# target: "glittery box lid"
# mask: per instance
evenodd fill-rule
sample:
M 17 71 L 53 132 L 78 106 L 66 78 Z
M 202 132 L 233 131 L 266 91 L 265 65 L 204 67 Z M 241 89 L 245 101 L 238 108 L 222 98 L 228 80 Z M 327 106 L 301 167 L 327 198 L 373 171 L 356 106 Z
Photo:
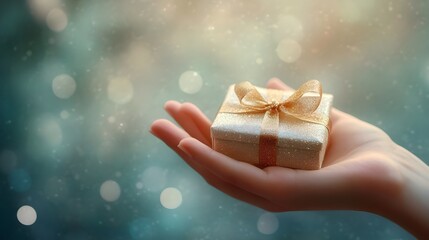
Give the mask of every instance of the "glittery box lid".
M 240 114 L 219 112 L 216 117 L 211 127 L 212 139 L 219 139 L 257 144 L 259 143 L 259 138 L 263 114 Z M 278 136 L 278 147 L 283 147 L 316 151 L 320 151 L 328 138 L 328 131 L 325 126 L 318 124 L 301 121 L 294 118 L 286 116 L 286 121 L 280 121 Z M 333 95 L 323 93 L 321 103 L 315 112 L 329 116 L 330 111 L 333 99 Z M 229 88 L 223 104 L 228 103 L 239 104 L 239 101 L 234 91 L 234 85 L 231 85 Z M 272 89 L 256 88 L 266 98 L 268 91 L 276 91 L 282 94 L 284 100 L 294 92 L 288 91 L 281 91 Z

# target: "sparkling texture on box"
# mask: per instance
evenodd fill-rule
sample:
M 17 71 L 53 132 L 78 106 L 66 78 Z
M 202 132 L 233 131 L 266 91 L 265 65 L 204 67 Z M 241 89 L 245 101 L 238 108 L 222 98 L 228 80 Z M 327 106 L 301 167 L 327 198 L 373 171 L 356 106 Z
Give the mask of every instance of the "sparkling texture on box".
M 213 149 L 234 159 L 255 165 L 259 165 L 261 125 L 264 117 L 264 113 L 238 113 L 221 111 L 226 106 L 232 106 L 239 105 L 240 101 L 234 90 L 234 85 L 230 86 L 222 106 L 211 127 L 211 132 L 213 145 Z M 281 113 L 282 116 L 279 122 L 277 132 L 277 139 L 275 149 L 276 161 L 274 165 L 291 168 L 311 170 L 320 169 L 323 161 L 327 145 L 329 133 L 328 127 L 324 125 L 301 120 L 289 115 Z M 314 113 L 320 115 L 325 116 L 328 120 L 333 98 L 331 94 L 322 94 L 320 103 Z M 282 91 L 255 87 L 258 91 L 265 99 L 270 100 L 271 96 L 275 95 L 283 101 L 294 93 L 290 91 Z

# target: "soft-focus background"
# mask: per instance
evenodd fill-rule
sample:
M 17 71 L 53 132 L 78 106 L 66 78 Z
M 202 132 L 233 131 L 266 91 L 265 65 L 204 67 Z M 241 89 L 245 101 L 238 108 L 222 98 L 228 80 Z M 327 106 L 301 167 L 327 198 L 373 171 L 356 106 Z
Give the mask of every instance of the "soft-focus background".
M 263 0 L 204 1 L 192 0 L 126 0 L 120 1 L 46 0 L 6 1 L 0 2 L 0 239 L 326 239 L 408 239 L 413 237 L 390 221 L 371 214 L 347 211 L 318 211 L 272 214 L 233 199 L 210 187 L 161 142 L 149 134 L 148 129 L 153 119 L 169 117 L 161 109 L 167 99 L 195 102 L 211 119 L 215 114 L 229 85 L 246 79 L 262 87 L 270 77 L 277 76 L 296 88 L 308 79 L 318 79 L 324 84 L 324 90 L 335 95 L 335 106 L 384 129 L 393 139 L 429 163 L 428 137 L 429 97 L 429 5 L 428 1 L 376 0 L 303 1 Z

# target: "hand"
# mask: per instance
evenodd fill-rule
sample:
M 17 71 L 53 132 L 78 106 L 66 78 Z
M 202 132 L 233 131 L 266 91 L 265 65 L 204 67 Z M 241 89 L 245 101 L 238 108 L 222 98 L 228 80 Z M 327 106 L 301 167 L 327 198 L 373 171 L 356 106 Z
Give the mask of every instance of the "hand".
M 237 161 L 211 149 L 210 121 L 197 107 L 190 103 L 181 104 L 174 101 L 168 101 L 165 106 L 166 111 L 172 116 L 183 129 L 176 126 L 167 120 L 157 120 L 152 124 L 151 132 L 175 151 L 212 186 L 233 197 L 269 211 L 313 210 L 342 209 L 370 211 L 387 217 L 397 222 L 402 222 L 397 216 L 408 217 L 392 208 L 401 208 L 395 200 L 402 201 L 404 193 L 407 189 L 408 177 L 414 175 L 404 174 L 404 167 L 410 169 L 423 169 L 418 175 L 427 176 L 429 171 L 427 166 L 413 155 L 393 142 L 388 135 L 378 128 L 336 109 L 332 109 L 331 116 L 332 125 L 329 143 L 322 168 L 318 170 L 312 171 L 275 167 L 260 169 L 247 163 Z M 278 79 L 271 79 L 266 87 L 287 90 L 292 90 Z M 407 221 L 402 225 L 412 232 L 415 225 L 406 227 Z M 423 181 L 420 177 L 417 181 Z

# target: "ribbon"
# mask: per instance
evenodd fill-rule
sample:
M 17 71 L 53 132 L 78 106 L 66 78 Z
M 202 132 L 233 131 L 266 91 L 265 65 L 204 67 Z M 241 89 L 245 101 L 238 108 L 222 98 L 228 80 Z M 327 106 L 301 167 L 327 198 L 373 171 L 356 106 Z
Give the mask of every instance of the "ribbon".
M 259 162 L 258 166 L 262 168 L 276 165 L 276 148 L 278 140 L 278 134 L 279 124 L 284 116 L 282 115 L 290 116 L 296 119 L 307 122 L 323 125 L 329 130 L 329 120 L 328 116 L 321 115 L 314 112 L 320 104 L 322 97 L 322 88 L 320 82 L 316 80 L 311 80 L 302 85 L 291 95 L 286 99 L 282 101 L 283 96 L 282 92 L 274 90 L 268 90 L 269 100 L 262 96 L 260 92 L 249 82 L 243 82 L 235 85 L 234 91 L 238 98 L 240 104 L 225 104 L 219 112 L 240 114 L 247 113 L 264 114 L 261 126 L 261 133 L 259 139 Z

